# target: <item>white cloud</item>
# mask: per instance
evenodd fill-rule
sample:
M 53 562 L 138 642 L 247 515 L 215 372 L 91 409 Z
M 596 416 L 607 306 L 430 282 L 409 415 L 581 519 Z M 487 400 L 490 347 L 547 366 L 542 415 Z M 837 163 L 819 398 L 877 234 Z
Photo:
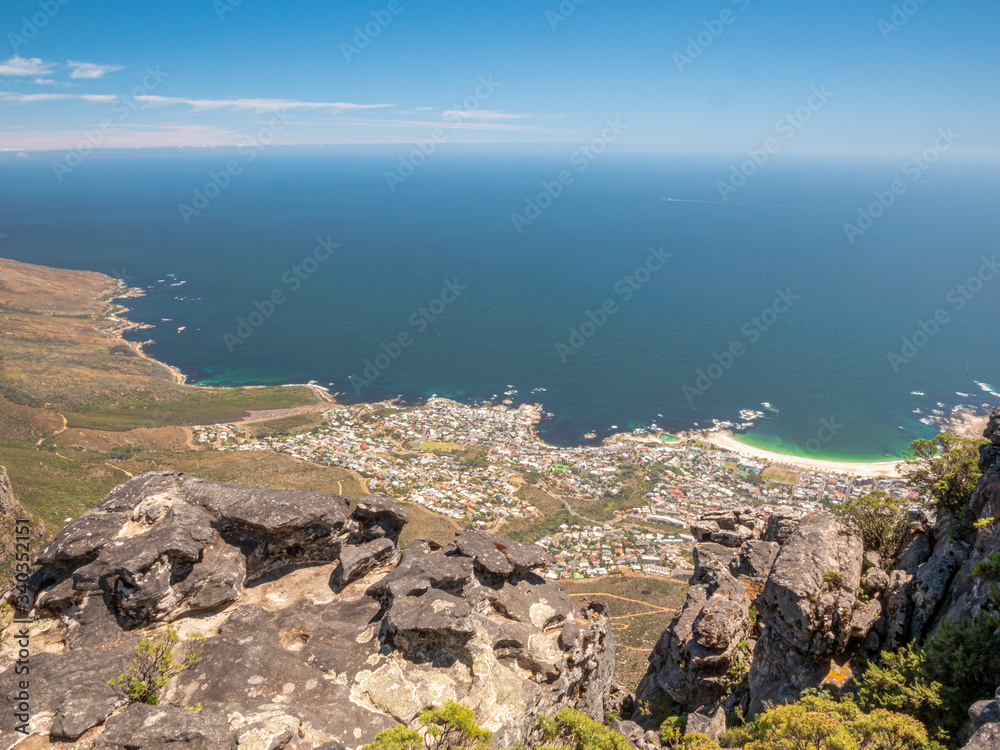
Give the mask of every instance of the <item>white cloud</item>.
M 51 71 L 56 65 L 52 63 L 47 63 L 39 58 L 24 58 L 16 55 L 0 64 L 0 76 L 18 77 L 35 76 L 43 76 Z
M 531 116 L 528 114 L 512 114 L 489 110 L 449 110 L 442 113 L 443 117 L 447 119 L 479 120 L 484 121 L 494 120 L 523 119 Z
M 249 136 L 232 130 L 198 125 L 173 125 L 159 126 L 118 126 L 107 132 L 100 148 L 198 147 L 217 146 L 234 146 L 246 141 Z M 79 147 L 82 135 L 80 131 L 54 131 L 26 133 L 0 130 L 0 151 L 62 150 Z
M 249 99 L 193 99 L 149 95 L 136 97 L 137 101 L 149 104 L 167 105 L 184 104 L 196 111 L 207 111 L 225 109 L 240 111 L 262 112 L 286 109 L 314 110 L 321 109 L 329 109 L 335 112 L 354 111 L 378 108 L 391 107 L 391 104 L 358 104 L 339 102 L 313 102 L 293 100 L 261 98 Z
M 118 71 L 124 68 L 120 65 L 103 65 L 92 63 L 69 60 L 66 65 L 72 68 L 69 78 L 76 79 L 96 79 L 101 78 L 109 73 Z
M 196 112 L 204 112 L 218 110 L 261 112 L 289 109 L 294 110 L 311 110 L 328 109 L 335 112 L 356 111 L 394 106 L 390 104 L 358 104 L 339 102 L 310 102 L 280 99 L 192 99 L 154 95 L 142 95 L 134 97 L 134 101 L 148 105 L 186 105 Z M 76 100 L 89 102 L 108 103 L 113 102 L 117 97 L 113 95 L 84 94 L 24 94 L 4 91 L 0 91 L 0 101 L 9 101 L 17 103 L 58 100 Z
M 40 94 L 24 94 L 0 91 L 0 100 L 5 101 L 11 101 L 17 103 L 28 103 L 42 101 L 65 100 L 79 98 L 75 95 L 69 94 L 39 93 Z
M 56 81 L 52 79 L 42 78 L 36 78 L 32 80 L 32 83 L 42 85 L 57 85 Z

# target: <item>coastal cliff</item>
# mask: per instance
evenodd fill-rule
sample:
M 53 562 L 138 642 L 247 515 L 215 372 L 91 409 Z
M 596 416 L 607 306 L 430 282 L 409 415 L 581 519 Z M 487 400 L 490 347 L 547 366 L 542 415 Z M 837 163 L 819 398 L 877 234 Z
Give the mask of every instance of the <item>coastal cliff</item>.
M 355 748 L 372 741 L 380 730 L 414 722 L 420 710 L 451 700 L 467 705 L 501 745 L 538 739 L 537 716 L 571 706 L 600 721 L 613 675 L 614 651 L 608 616 L 599 602 L 579 607 L 557 586 L 532 572 L 547 563 L 544 550 L 479 532 L 459 531 L 449 546 L 417 541 L 400 551 L 397 539 L 408 518 L 401 508 L 383 497 L 366 497 L 352 505 L 342 496 L 325 493 L 268 490 L 204 481 L 172 471 L 142 475 L 116 488 L 97 507 L 70 523 L 38 557 L 40 566 L 27 585 L 35 595 L 31 641 L 31 732 L 52 742 L 79 741 L 79 747 L 111 748 L 212 747 Z M 122 698 L 109 683 L 126 670 L 137 643 L 163 632 L 170 625 L 182 640 L 204 635 L 200 660 L 164 686 L 163 707 L 136 703 L 116 712 Z M 11 677 L 13 654 L 3 654 L 5 715 L 13 714 L 18 699 Z M 23 739 L 8 722 L 0 735 L 5 749 Z
M 835 697 L 856 694 L 863 664 L 911 644 L 919 646 L 948 632 L 996 621 L 1000 606 L 996 580 L 1000 580 L 1000 426 L 1000 409 L 993 412 L 984 434 L 988 442 L 980 448 L 979 470 L 983 474 L 970 500 L 971 522 L 962 534 L 954 516 L 944 512 L 910 511 L 903 521 L 898 556 L 884 561 L 876 551 L 866 550 L 858 534 L 843 518 L 823 512 L 797 519 L 772 516 L 766 521 L 753 508 L 706 515 L 692 530 L 696 538 L 695 567 L 686 602 L 660 637 L 638 689 L 633 721 L 650 728 L 653 715 L 667 706 L 688 716 L 688 724 L 719 738 L 733 715 L 752 717 L 772 706 L 793 702 L 810 691 L 825 690 Z M 969 750 L 1000 747 L 1000 709 L 996 701 L 982 700 L 969 709 L 969 721 L 958 734 Z

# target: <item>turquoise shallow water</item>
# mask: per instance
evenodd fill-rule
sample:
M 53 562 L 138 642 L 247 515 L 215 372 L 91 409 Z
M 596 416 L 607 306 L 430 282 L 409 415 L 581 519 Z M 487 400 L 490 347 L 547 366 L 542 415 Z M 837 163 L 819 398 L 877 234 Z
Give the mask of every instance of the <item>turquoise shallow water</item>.
M 718 202 L 717 181 L 729 174 L 731 160 L 608 155 L 591 166 L 519 234 L 510 219 L 569 163 L 567 154 L 437 154 L 393 193 L 383 176 L 399 159 L 395 151 L 263 155 L 186 224 L 177 208 L 230 157 L 218 152 L 194 156 L 92 159 L 59 184 L 46 159 L 0 161 L 0 256 L 122 276 L 148 294 L 131 302 L 132 318 L 156 326 L 135 336 L 155 339 L 149 354 L 179 368 L 195 383 L 226 385 L 318 381 L 348 401 L 438 395 L 473 401 L 499 396 L 513 385 L 516 400 L 539 402 L 554 415 L 541 426 L 544 437 L 561 445 L 653 423 L 669 432 L 738 418 L 741 408 L 766 412 L 747 437 L 754 445 L 823 458 L 877 459 L 897 455 L 913 440 L 936 431 L 919 421 L 932 410 L 1000 402 L 975 382 L 1000 387 L 1000 279 L 984 282 L 960 309 L 948 297 L 997 251 L 999 180 L 994 166 L 939 162 L 852 246 L 842 226 L 900 173 L 899 162 L 793 162 L 768 164 L 727 204 Z M 897 372 L 887 358 L 941 309 L 950 317 Z M 316 238 L 339 245 L 328 253 Z M 821 433 L 825 419 L 839 426 Z

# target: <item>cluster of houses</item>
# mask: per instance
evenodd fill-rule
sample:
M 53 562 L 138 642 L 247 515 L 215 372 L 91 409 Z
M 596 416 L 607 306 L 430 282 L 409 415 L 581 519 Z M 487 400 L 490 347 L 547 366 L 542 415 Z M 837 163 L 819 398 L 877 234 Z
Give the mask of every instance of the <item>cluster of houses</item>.
M 529 480 L 559 499 L 570 499 L 582 525 L 565 525 L 539 540 L 556 558 L 549 577 L 589 577 L 629 571 L 657 575 L 683 575 L 690 570 L 691 523 L 706 512 L 748 503 L 786 513 L 813 511 L 880 488 L 902 498 L 912 494 L 903 481 L 878 478 L 860 479 L 797 469 L 785 472 L 785 485 L 763 480 L 762 475 L 768 464 L 711 449 L 659 439 L 657 433 L 625 436 L 597 445 L 562 447 L 545 444 L 533 430 L 541 415 L 536 407 L 487 404 L 469 406 L 435 397 L 423 405 L 365 404 L 332 407 L 324 412 L 326 424 L 298 434 L 257 437 L 251 425 L 219 425 L 194 427 L 196 442 L 216 450 L 277 451 L 302 460 L 351 470 L 367 483 L 369 490 L 419 505 L 468 527 L 498 530 L 504 520 L 541 517 L 539 510 L 522 497 L 521 487 Z M 614 520 L 587 525 L 588 500 L 615 505 Z

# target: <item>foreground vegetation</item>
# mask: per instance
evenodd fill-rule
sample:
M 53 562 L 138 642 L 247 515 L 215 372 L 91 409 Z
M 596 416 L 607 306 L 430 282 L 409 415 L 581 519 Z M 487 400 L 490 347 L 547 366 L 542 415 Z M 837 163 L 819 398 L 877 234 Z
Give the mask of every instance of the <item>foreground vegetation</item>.
M 867 713 L 851 700 L 836 701 L 826 695 L 806 695 L 796 703 L 771 709 L 744 726 L 727 731 L 717 743 L 700 733 L 683 734 L 682 722 L 667 719 L 661 727 L 660 738 L 662 745 L 679 750 L 719 750 L 723 748 L 745 748 L 749 750 L 941 750 L 941 745 L 929 737 L 925 728 L 919 721 L 902 714 L 880 709 Z M 451 700 L 439 708 L 422 711 L 418 717 L 418 729 L 401 725 L 382 731 L 364 750 L 483 750 L 491 745 L 492 735 L 477 724 L 470 709 Z M 574 709 L 564 707 L 554 717 L 540 715 L 537 724 L 544 741 L 534 750 L 631 750 L 631 745 L 624 736 Z

